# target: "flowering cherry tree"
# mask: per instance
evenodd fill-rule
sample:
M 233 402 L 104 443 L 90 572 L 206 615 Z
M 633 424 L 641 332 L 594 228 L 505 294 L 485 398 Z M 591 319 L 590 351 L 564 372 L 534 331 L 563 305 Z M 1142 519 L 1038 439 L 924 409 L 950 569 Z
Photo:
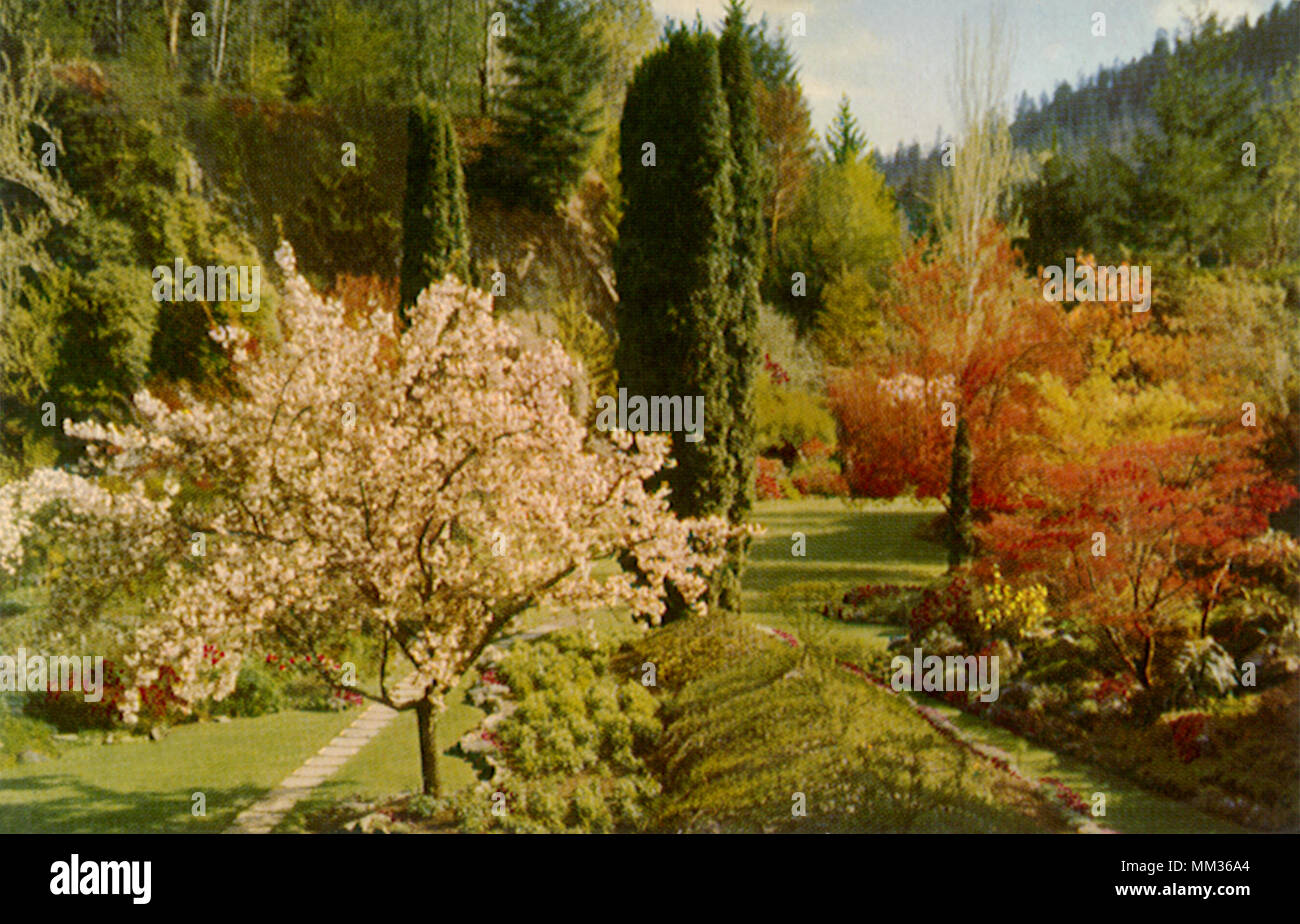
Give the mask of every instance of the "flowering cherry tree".
M 52 597 L 61 614 L 89 619 L 123 588 L 151 588 L 132 633 L 133 690 L 156 680 L 165 667 L 177 673 L 175 692 L 187 703 L 231 693 L 242 657 L 253 649 L 287 654 L 336 649 L 351 635 L 366 634 L 378 649 L 370 699 L 417 712 L 425 792 L 437 792 L 435 721 L 447 694 L 483 649 L 526 609 L 546 602 L 578 608 L 622 604 L 654 620 L 664 609 L 665 582 L 697 601 L 734 530 L 721 518 L 682 520 L 669 513 L 665 488 L 650 494 L 644 482 L 669 462 L 667 440 L 647 434 L 591 435 L 571 411 L 568 392 L 576 370 L 557 343 L 524 349 L 512 328 L 493 317 L 490 298 L 449 278 L 422 293 L 405 331 L 383 310 L 322 299 L 299 274 L 287 244 L 276 254 L 286 278 L 279 343 L 259 343 L 237 327 L 213 332 L 231 355 L 233 383 L 218 399 L 138 393 L 132 426 L 68 424 L 68 432 L 89 441 L 94 470 L 85 476 L 46 470 L 0 489 L 0 566 L 13 573 L 44 528 L 68 551 Z M 593 566 L 610 559 L 630 567 L 599 577 Z M 138 691 L 126 697 L 124 717 L 132 722 L 140 705 Z M 323 681 L 339 682 L 322 659 L 312 659 Z M 410 664 L 393 676 L 398 651 Z M 212 664 L 213 645 L 227 656 Z

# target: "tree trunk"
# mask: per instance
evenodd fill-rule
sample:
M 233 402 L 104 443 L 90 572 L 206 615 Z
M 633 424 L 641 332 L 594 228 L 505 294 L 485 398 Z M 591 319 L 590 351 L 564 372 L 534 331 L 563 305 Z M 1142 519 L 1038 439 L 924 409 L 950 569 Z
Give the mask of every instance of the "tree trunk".
M 1155 656 L 1155 646 L 1154 635 L 1147 635 L 1144 645 L 1143 657 L 1141 663 L 1142 671 L 1140 679 L 1144 688 L 1149 689 L 1153 688 L 1152 667 Z
M 716 605 L 723 610 L 739 614 L 742 610 L 741 578 L 746 558 L 746 539 L 740 538 L 727 541 L 728 557 L 722 562 L 714 579 L 717 586 Z
M 480 115 L 486 117 L 488 113 L 488 93 L 490 69 L 490 11 L 482 9 L 482 4 L 478 5 L 479 14 L 478 18 L 483 31 L 482 53 L 478 70 L 479 76 L 479 107 Z
M 214 79 L 216 71 L 217 53 L 217 32 L 219 21 L 219 8 L 220 0 L 213 0 L 213 4 L 208 21 L 212 30 L 208 45 L 209 49 L 209 79 Z
M 228 23 L 228 17 L 230 6 L 230 0 L 224 0 L 222 7 L 222 13 L 213 72 L 213 84 L 219 84 L 224 66 L 224 54 Z
M 426 795 L 437 797 L 439 793 L 438 752 L 436 741 L 437 714 L 435 705 L 427 698 L 418 701 L 416 708 L 422 778 L 422 792 Z
M 171 7 L 168 11 L 168 48 L 170 61 L 172 69 L 176 70 L 178 66 L 178 49 L 180 18 L 182 13 L 182 5 L 180 0 L 171 0 Z
M 443 85 L 442 99 L 446 105 L 451 106 L 451 48 L 454 34 L 453 23 L 453 0 L 447 0 L 446 7 L 444 42 Z
M 260 14 L 260 0 L 252 0 L 247 7 L 247 29 L 249 48 L 248 67 L 247 76 L 249 88 L 252 89 L 253 77 L 255 70 L 255 56 L 257 40 L 259 32 Z

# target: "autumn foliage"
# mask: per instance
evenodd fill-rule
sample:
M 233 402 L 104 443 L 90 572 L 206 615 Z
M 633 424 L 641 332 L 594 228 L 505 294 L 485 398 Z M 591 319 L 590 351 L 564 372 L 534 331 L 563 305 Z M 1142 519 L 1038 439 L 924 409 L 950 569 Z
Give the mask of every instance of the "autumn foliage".
M 1007 573 L 1044 582 L 1053 588 L 1060 613 L 1098 624 L 1120 662 L 1145 686 L 1155 683 L 1161 640 L 1173 641 L 1195 630 L 1195 617 L 1226 593 L 1232 579 L 1231 561 L 1246 550 L 1247 541 L 1268 528 L 1268 515 L 1293 499 L 1296 488 L 1273 479 L 1250 450 L 1259 437 L 1237 424 L 1237 433 L 1228 428 L 1103 449 L 1094 459 L 1033 462 L 1025 493 L 1016 511 L 994 515 L 981 534 L 986 548 Z
M 888 332 L 885 346 L 830 383 L 831 403 L 841 425 L 848 480 L 858 495 L 891 498 L 913 485 L 918 497 L 942 498 L 948 489 L 952 440 L 957 415 L 968 420 L 974 454 L 972 501 L 977 509 L 1006 509 L 1017 465 L 1035 423 L 1036 396 L 1032 374 L 1046 368 L 1060 368 L 1068 362 L 1068 326 L 1061 305 L 1045 301 L 1034 283 L 1025 277 L 1003 229 L 989 224 L 982 235 L 974 277 L 954 252 L 921 240 L 898 263 L 881 311 Z M 945 418 L 945 403 L 951 403 L 952 413 Z

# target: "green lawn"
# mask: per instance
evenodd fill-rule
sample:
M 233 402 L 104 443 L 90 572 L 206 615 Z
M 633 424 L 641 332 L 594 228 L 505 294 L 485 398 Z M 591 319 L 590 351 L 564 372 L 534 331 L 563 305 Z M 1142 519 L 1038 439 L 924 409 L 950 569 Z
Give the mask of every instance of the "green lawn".
M 229 826 L 238 812 L 267 793 L 362 712 L 356 707 L 346 713 L 291 711 L 225 723 L 206 722 L 179 725 L 161 743 L 142 740 L 113 745 L 83 744 L 59 746 L 60 756 L 50 762 L 0 767 L 0 832 L 90 833 L 220 831 Z M 420 789 L 420 775 L 414 712 L 400 714 L 395 721 L 286 817 L 278 830 L 299 830 L 304 815 L 344 796 L 375 797 Z M 483 719 L 483 713 L 464 701 L 464 691 L 478 676 L 472 672 L 449 698 L 449 709 L 440 719 L 437 737 L 444 753 L 439 764 L 444 792 L 450 793 L 474 782 L 474 771 L 465 760 L 444 752 Z M 640 632 L 625 610 L 599 609 L 579 614 L 542 607 L 522 614 L 514 627 L 521 632 L 554 625 L 591 625 L 608 645 Z M 39 594 L 25 590 L 11 597 L 0 627 L 15 635 L 40 601 Z M 202 791 L 207 799 L 207 816 L 190 815 L 192 793 Z M 16 738 L 2 743 L 15 753 L 35 744 Z
M 394 721 L 328 779 L 312 790 L 311 795 L 297 804 L 275 829 L 279 832 L 303 831 L 305 817 L 337 801 L 352 798 L 370 800 L 405 792 L 419 792 L 421 787 L 420 763 L 415 715 L 412 710 L 398 715 Z M 485 713 L 464 701 L 464 690 L 476 680 L 477 675 L 471 672 L 449 699 L 449 709 L 438 718 L 437 738 L 442 754 L 439 764 L 440 782 L 444 793 L 449 794 L 475 782 L 474 771 L 468 762 L 456 756 L 445 753 L 462 736 L 480 723 Z
M 1022 772 L 1040 778 L 1045 776 L 1057 778 L 1088 800 L 1096 792 L 1105 793 L 1107 813 L 1098 823 L 1123 833 L 1252 833 L 1249 829 L 1201 811 L 1185 803 L 1150 792 L 1101 768 L 1072 759 L 1036 745 L 980 718 L 966 714 L 946 704 L 931 702 L 960 729 L 1012 754 Z
M 220 831 L 230 824 L 238 812 L 272 788 L 360 714 L 356 708 L 343 713 L 287 712 L 223 723 L 197 723 L 178 726 L 163 740 L 108 745 L 90 744 L 70 746 L 52 762 L 17 766 L 0 773 L 0 832 L 95 833 Z M 191 815 L 192 795 L 201 791 L 206 799 L 206 817 Z
M 766 501 L 756 504 L 755 517 L 768 531 L 752 543 L 744 577 L 744 601 L 747 612 L 770 613 L 765 594 L 791 582 L 832 581 L 849 586 L 867 583 L 908 583 L 929 581 L 946 571 L 946 552 L 941 548 L 920 538 L 915 534 L 943 510 L 938 504 L 907 501 L 849 503 L 836 499 L 805 499 L 794 501 Z M 792 535 L 800 531 L 806 538 L 806 557 L 794 557 Z

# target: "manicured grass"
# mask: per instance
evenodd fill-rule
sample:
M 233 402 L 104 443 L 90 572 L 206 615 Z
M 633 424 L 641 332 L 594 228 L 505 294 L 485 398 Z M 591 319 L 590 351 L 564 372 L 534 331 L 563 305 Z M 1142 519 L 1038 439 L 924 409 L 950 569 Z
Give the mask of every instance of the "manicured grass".
M 401 714 L 385 729 L 327 780 L 313 790 L 311 796 L 298 803 L 277 827 L 278 832 L 304 831 L 306 817 L 339 800 L 355 798 L 365 801 L 404 792 L 418 793 L 422 789 L 415 714 L 412 710 Z M 443 794 L 448 795 L 474 783 L 476 779 L 472 766 L 465 759 L 445 753 L 461 737 L 480 723 L 486 713 L 464 701 L 464 691 L 476 681 L 477 674 L 471 671 L 448 699 L 449 707 L 438 719 L 437 738 L 441 754 L 439 769 Z
M 146 740 L 114 745 L 87 744 L 69 747 L 57 761 L 13 767 L 0 773 L 0 832 L 94 833 L 157 832 L 207 832 L 224 830 L 243 808 L 267 792 L 360 713 L 355 709 L 343 713 L 287 712 L 223 723 L 198 723 L 179 726 L 160 742 Z M 191 815 L 192 796 L 201 791 L 206 798 L 206 817 Z
M 771 641 L 758 650 L 738 639 L 734 656 L 701 673 L 674 696 L 667 708 L 671 720 L 655 762 L 663 768 L 664 791 L 651 828 L 668 831 L 777 832 L 943 832 L 988 833 L 1064 831 L 1064 826 L 1037 797 L 986 762 L 970 759 L 961 747 L 938 734 L 906 704 L 828 663 L 823 655 L 810 662 L 802 652 Z M 709 631 L 702 625 L 671 627 L 683 647 L 691 647 L 691 634 Z
M 360 714 L 356 708 L 346 713 L 283 712 L 258 718 L 178 726 L 163 742 L 68 746 L 56 761 L 0 769 L 0 832 L 218 831 L 227 827 L 240 810 L 263 795 Z M 939 511 L 938 506 L 902 501 L 879 505 L 812 499 L 760 503 L 755 516 L 769 531 L 753 543 L 744 582 L 746 618 L 797 633 L 801 620 L 780 609 L 778 590 L 795 582 L 832 582 L 844 589 L 861 583 L 920 583 L 941 575 L 946 567 L 944 549 L 916 535 Z M 959 727 L 1012 754 L 1026 774 L 1056 777 L 1086 797 L 1098 791 L 1107 793 L 1106 826 L 1133 832 L 1238 832 L 1242 829 L 1037 746 L 987 722 L 941 705 Z M 413 713 L 405 713 L 289 815 L 279 830 L 301 830 L 303 816 L 345 796 L 380 797 L 420 787 Z M 513 628 L 518 632 L 551 625 L 591 625 L 604 644 L 613 646 L 642 632 L 621 608 L 579 614 L 542 608 L 523 615 Z M 881 649 L 897 627 L 824 622 L 815 629 L 838 648 Z M 980 830 L 995 817 L 1022 831 L 1024 821 L 988 802 L 989 794 L 1001 791 L 993 780 L 980 780 L 959 808 L 970 830 Z M 482 719 L 482 713 L 462 700 L 469 676 L 439 723 L 439 743 L 444 751 Z M 747 790 L 744 751 L 731 748 L 714 768 L 727 778 L 704 775 L 701 785 L 742 795 Z M 901 723 L 929 744 L 929 735 L 871 689 L 860 698 L 854 686 L 853 701 L 891 725 Z M 440 767 L 445 794 L 473 783 L 470 765 L 445 753 Z M 740 728 L 751 720 L 743 713 L 764 698 L 738 694 L 716 717 Z M 811 721 L 816 708 L 798 696 L 788 704 L 799 722 Z M 789 781 L 772 766 L 754 778 L 783 791 Z M 194 818 L 190 809 L 193 792 L 205 793 L 208 815 Z M 791 533 L 806 534 L 807 557 L 791 556 Z M 709 796 L 707 789 L 683 797 L 682 810 Z M 758 822 L 757 803 L 741 813 Z M 931 760 L 943 752 L 945 744 L 936 740 Z M 822 768 L 808 765 L 804 774 L 817 777 Z
M 863 583 L 908 583 L 929 581 L 947 570 L 944 549 L 916 537 L 914 531 L 938 513 L 940 509 L 901 502 L 848 506 L 838 500 L 767 501 L 757 506 L 756 518 L 768 528 L 768 535 L 755 541 L 744 586 L 747 614 L 766 624 L 797 633 L 802 626 L 788 615 L 777 611 L 770 592 L 797 581 L 834 581 L 846 588 Z M 1024 774 L 1036 777 L 1055 777 L 1088 799 L 1096 792 L 1106 793 L 1107 815 L 1098 822 L 1125 833 L 1249 833 L 1247 829 L 1142 788 L 1100 768 L 1061 755 L 939 701 L 923 697 L 967 733 L 1012 755 Z M 882 650 L 899 627 L 822 621 L 815 629 L 839 649 Z M 807 535 L 807 559 L 790 556 L 790 533 L 798 529 Z
M 342 799 L 372 800 L 405 792 L 419 792 L 421 784 L 415 720 L 412 712 L 400 716 L 386 729 L 286 816 L 277 831 L 299 831 L 304 829 L 307 817 Z M 439 717 L 437 736 L 442 755 L 439 765 L 442 795 L 450 795 L 478 781 L 470 762 L 446 752 L 465 734 L 479 725 L 486 713 L 465 701 L 465 692 L 477 681 L 477 672 L 471 670 L 448 698 L 448 710 Z M 624 640 L 639 637 L 644 630 L 631 620 L 627 608 L 599 608 L 582 614 L 550 607 L 530 609 L 520 615 L 512 626 L 512 634 L 524 633 L 555 626 L 593 628 L 601 644 L 615 648 Z
M 885 502 L 844 501 L 837 499 L 804 498 L 799 500 L 759 502 L 754 510 L 755 519 L 767 528 L 766 534 L 753 541 L 743 579 L 744 614 L 768 626 L 796 633 L 802 626 L 781 602 L 782 591 L 798 584 L 822 584 L 823 603 L 833 595 L 864 584 L 924 584 L 946 572 L 946 550 L 917 534 L 943 510 L 939 504 L 900 500 Z M 895 627 L 820 620 L 815 630 L 832 644 L 853 646 L 865 640 L 882 645 L 901 630 Z M 802 531 L 806 538 L 806 557 L 793 556 L 791 534 Z
M 180 725 L 162 742 L 139 741 L 126 744 L 61 746 L 63 756 L 50 762 L 0 768 L 0 832 L 96 833 L 224 830 L 243 808 L 262 797 L 362 712 L 360 707 L 343 714 L 291 711 L 250 719 Z M 414 712 L 405 712 L 288 815 L 278 830 L 300 830 L 303 816 L 336 799 L 352 795 L 374 797 L 421 788 Z M 541 607 L 522 614 L 511 629 L 520 633 L 551 625 L 592 626 L 605 645 L 641 634 L 625 608 L 600 608 L 583 614 Z M 439 720 L 438 737 L 443 752 L 482 720 L 484 713 L 464 701 L 464 691 L 477 677 L 472 671 L 449 699 L 449 707 Z M 444 752 L 440 764 L 443 791 L 449 794 L 476 781 L 469 762 Z M 4 628 L 15 629 L 30 616 L 40 594 L 30 591 L 6 611 Z M 18 734 L 20 720 L 15 716 L 6 749 L 19 751 L 37 744 Z M 192 793 L 202 791 L 207 799 L 207 817 L 193 817 L 190 812 Z
M 1123 833 L 1252 833 L 1251 830 L 1199 810 L 1187 804 L 1146 790 L 1098 767 L 1058 754 L 1015 735 L 978 717 L 969 715 L 946 704 L 930 701 L 959 728 L 987 743 L 1009 752 L 1023 772 L 1036 777 L 1055 777 L 1089 800 L 1097 791 L 1106 795 L 1106 814 L 1098 823 Z
M 939 504 L 908 501 L 846 503 L 840 499 L 806 499 L 794 501 L 766 501 L 756 504 L 754 518 L 767 528 L 767 534 L 753 541 L 743 579 L 743 598 L 747 613 L 771 614 L 768 593 L 794 582 L 834 581 L 847 587 L 866 583 L 920 583 L 940 576 L 946 569 L 946 553 L 942 547 L 921 538 L 916 533 L 943 511 Z M 806 557 L 792 556 L 792 533 L 801 532 L 806 536 Z
M 1102 768 L 1073 759 L 1020 737 L 980 717 L 968 714 L 942 701 L 920 694 L 913 696 L 939 710 L 960 729 L 981 741 L 1011 754 L 1021 771 L 1036 778 L 1051 777 L 1058 779 L 1087 799 L 1097 792 L 1105 793 L 1107 815 L 1097 820 L 1102 825 L 1126 833 L 1250 833 L 1247 829 L 1199 810 L 1182 802 L 1146 790 Z M 883 650 L 890 636 L 901 632 L 897 627 L 856 624 L 831 623 L 826 630 L 842 649 Z

